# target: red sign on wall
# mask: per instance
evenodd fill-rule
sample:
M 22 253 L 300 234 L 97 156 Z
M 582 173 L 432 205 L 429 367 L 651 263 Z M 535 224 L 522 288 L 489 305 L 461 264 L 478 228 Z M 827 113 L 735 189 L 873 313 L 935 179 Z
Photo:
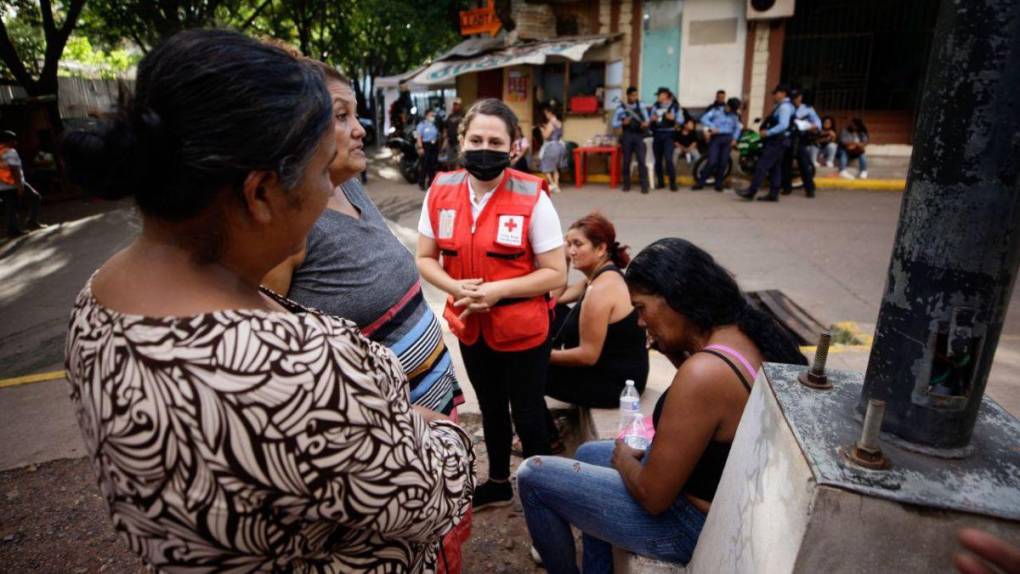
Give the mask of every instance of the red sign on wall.
M 494 37 L 501 28 L 501 23 L 495 12 L 494 0 L 487 0 L 486 7 L 460 12 L 460 28 L 462 36 L 487 33 Z
M 519 70 L 508 70 L 507 94 L 508 100 L 514 102 L 522 102 L 527 101 L 529 88 L 529 76 L 527 72 Z

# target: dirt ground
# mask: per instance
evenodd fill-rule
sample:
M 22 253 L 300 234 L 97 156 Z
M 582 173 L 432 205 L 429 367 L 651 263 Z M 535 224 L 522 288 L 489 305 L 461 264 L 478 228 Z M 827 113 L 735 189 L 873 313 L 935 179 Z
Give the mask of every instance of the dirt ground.
M 0 573 L 144 573 L 140 561 L 117 536 L 110 521 L 106 504 L 99 494 L 93 473 L 86 458 L 59 460 L 0 473 Z M 545 571 L 531 560 L 529 552 L 530 541 L 519 504 L 475 513 L 472 525 L 472 537 L 463 550 L 464 574 L 528 574 Z M 467 417 L 462 422 L 474 439 L 481 473 L 487 468 L 487 459 L 477 418 Z M 515 457 L 513 463 L 515 468 L 522 461 Z

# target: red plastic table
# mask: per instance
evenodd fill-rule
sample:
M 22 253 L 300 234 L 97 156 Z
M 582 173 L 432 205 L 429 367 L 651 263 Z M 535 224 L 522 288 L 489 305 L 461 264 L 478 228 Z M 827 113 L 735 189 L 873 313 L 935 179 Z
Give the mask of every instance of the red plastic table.
M 579 147 L 574 149 L 575 181 L 577 187 L 582 187 L 586 181 L 587 167 L 587 156 L 590 154 L 609 154 L 610 178 L 610 184 L 611 188 L 617 187 L 620 174 L 620 148 L 617 146 L 594 146 L 590 147 Z

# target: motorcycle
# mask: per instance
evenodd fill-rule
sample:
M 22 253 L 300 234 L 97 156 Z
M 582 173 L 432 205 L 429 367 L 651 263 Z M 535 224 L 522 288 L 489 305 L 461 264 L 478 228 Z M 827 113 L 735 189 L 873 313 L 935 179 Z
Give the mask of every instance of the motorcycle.
M 763 138 L 757 130 L 744 128 L 736 142 L 737 159 L 736 166 L 739 173 L 744 176 L 750 176 L 754 173 L 757 163 L 761 156 L 764 145 Z M 704 155 L 697 160 L 692 168 L 693 176 L 697 181 L 703 170 L 707 168 L 708 155 Z M 730 176 L 734 167 L 732 154 L 728 159 L 724 174 L 724 180 Z M 795 171 L 792 183 L 793 188 L 798 189 L 803 187 L 803 180 L 799 177 L 799 173 Z M 706 183 L 713 184 L 715 177 L 709 177 Z M 760 123 L 760 119 L 755 119 L 755 124 Z
M 417 151 L 415 135 L 416 118 L 412 118 L 401 130 L 391 127 L 387 132 L 386 147 L 400 154 L 399 161 L 399 171 L 408 183 L 417 184 L 420 172 L 420 156 Z
M 391 127 L 387 133 L 386 147 L 391 149 L 400 154 L 398 170 L 408 183 L 417 184 L 421 173 L 421 164 L 422 158 L 417 147 L 416 130 L 418 122 L 424 120 L 416 115 L 412 115 L 408 122 L 401 130 Z M 454 163 L 445 152 L 440 154 L 438 160 L 437 171 L 448 171 Z

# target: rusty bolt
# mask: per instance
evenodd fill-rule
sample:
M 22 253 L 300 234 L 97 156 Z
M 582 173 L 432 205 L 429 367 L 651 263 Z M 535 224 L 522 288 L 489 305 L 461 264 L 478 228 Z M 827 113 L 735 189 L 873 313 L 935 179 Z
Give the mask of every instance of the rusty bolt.
M 870 398 L 866 411 L 859 440 L 855 444 L 841 450 L 845 458 L 851 463 L 872 470 L 882 470 L 887 468 L 891 465 L 882 452 L 880 446 L 880 431 L 885 409 L 885 401 Z
M 813 389 L 831 389 L 832 385 L 827 380 L 825 370 L 829 348 L 831 341 L 831 336 L 830 331 L 826 330 L 820 334 L 813 363 L 810 369 L 802 373 L 798 378 L 801 383 Z

